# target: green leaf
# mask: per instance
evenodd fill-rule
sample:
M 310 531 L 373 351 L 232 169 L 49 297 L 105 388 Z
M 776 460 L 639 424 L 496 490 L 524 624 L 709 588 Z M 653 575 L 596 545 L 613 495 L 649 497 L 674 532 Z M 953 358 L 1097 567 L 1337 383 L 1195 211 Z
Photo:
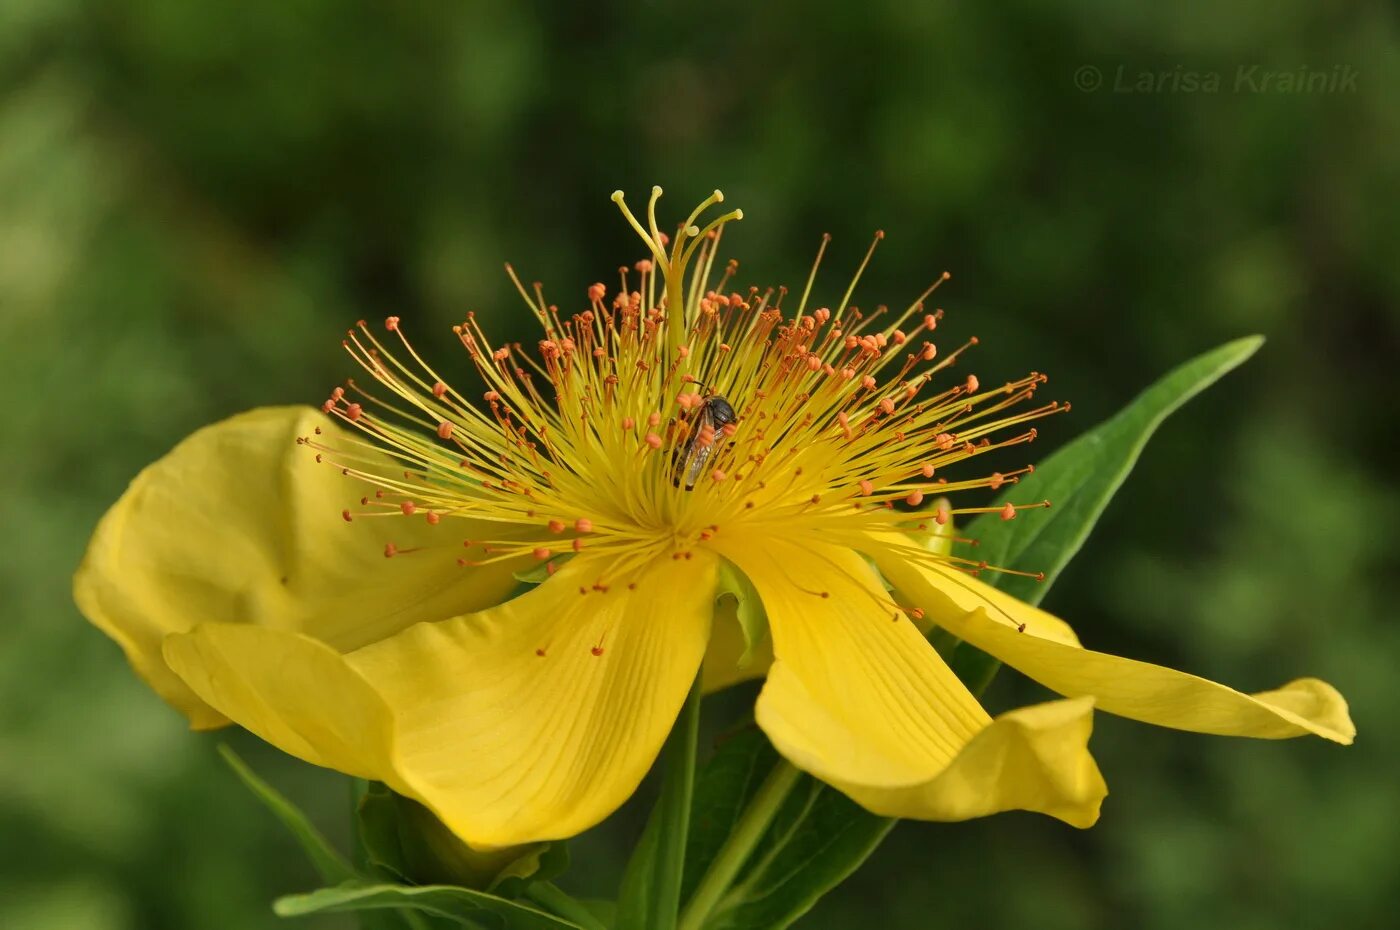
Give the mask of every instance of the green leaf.
M 273 905 L 274 912 L 283 917 L 307 916 L 312 914 L 386 909 L 415 911 L 452 921 L 475 930 L 580 930 L 579 925 L 549 914 L 529 905 L 505 899 L 485 892 L 451 886 L 409 886 L 350 882 L 338 886 L 280 898 Z
M 980 555 L 997 564 L 1045 570 L 1044 583 L 1017 576 L 988 574 L 985 580 L 1018 597 L 1036 604 L 1080 547 L 1159 424 L 1177 408 L 1252 355 L 1263 341 L 1256 337 L 1234 341 L 1182 365 L 1151 386 L 1119 414 L 1057 451 L 1032 474 L 1007 490 L 997 502 L 1051 499 L 1055 506 L 1032 519 L 1000 520 L 995 514 L 978 520 L 969 530 L 981 543 Z M 780 930 L 799 918 L 823 895 L 851 874 L 874 850 L 896 821 L 870 814 L 834 790 L 804 775 L 785 801 L 733 886 L 704 924 L 706 930 Z M 699 776 L 696 791 L 694 869 L 685 879 L 688 893 L 720 851 L 714 836 L 734 823 L 766 774 L 781 763 L 760 736 L 722 746 Z M 951 667 L 973 692 L 980 695 L 997 670 L 997 662 L 984 654 L 963 645 L 952 652 Z
M 544 582 L 573 558 L 574 553 L 568 552 L 559 555 L 526 569 L 514 572 L 513 576 L 517 581 L 527 585 L 538 585 Z
M 626 867 L 618 899 L 617 930 L 674 930 L 678 914 L 695 776 L 700 697 L 700 682 L 698 676 L 662 753 L 662 790 L 642 836 Z
M 767 616 L 757 592 L 748 577 L 726 559 L 721 561 L 716 590 L 716 601 L 728 596 L 736 601 L 736 614 L 745 642 L 745 649 L 738 661 L 739 668 L 746 668 L 753 658 L 755 650 L 769 635 Z
M 412 800 L 398 795 L 381 783 L 370 783 L 361 799 L 356 812 L 359 836 L 366 858 L 382 877 L 417 884 L 448 884 L 487 890 L 508 898 L 519 898 L 532 882 L 551 880 L 567 868 L 569 859 L 565 842 L 541 842 L 487 852 L 471 848 L 449 831 L 428 808 Z
M 244 784 L 282 823 L 297 841 L 323 879 L 328 882 L 341 882 L 356 878 L 357 874 L 349 863 L 311 823 L 305 814 L 285 797 L 256 775 L 228 745 L 221 744 L 218 748 L 219 754 Z
M 1050 510 L 1004 522 L 995 514 L 985 514 L 970 525 L 969 534 L 979 540 L 979 556 L 992 564 L 1045 571 L 1045 583 L 1018 576 L 984 577 L 1007 593 L 1034 605 L 1040 601 L 1051 583 L 1081 547 L 1111 499 L 1131 471 L 1146 443 L 1166 417 L 1255 353 L 1264 340 L 1255 336 L 1232 341 L 1185 363 L 1164 376 L 1113 417 L 1069 443 L 1038 465 L 1035 472 L 1008 486 L 996 500 L 995 507 L 1010 501 L 1023 502 L 1047 499 L 1053 503 Z

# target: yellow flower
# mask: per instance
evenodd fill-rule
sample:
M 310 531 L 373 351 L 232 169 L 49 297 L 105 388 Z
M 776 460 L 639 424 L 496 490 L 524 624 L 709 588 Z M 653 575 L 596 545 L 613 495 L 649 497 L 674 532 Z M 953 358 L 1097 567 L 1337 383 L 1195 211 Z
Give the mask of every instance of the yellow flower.
M 809 306 L 816 266 L 801 294 L 733 286 L 737 264 L 716 259 L 723 228 L 739 211 L 697 226 L 720 192 L 695 209 L 671 243 L 655 222 L 656 189 L 642 221 L 613 196 L 650 252 L 611 289 L 595 283 L 578 313 L 558 310 L 537 285 L 519 290 L 543 330 L 538 346 L 493 345 L 471 316 L 455 332 L 486 388 L 476 403 L 426 364 L 389 317 L 383 335 L 362 322 L 344 342 L 370 379 L 337 389 L 319 414 L 307 408 L 258 409 L 199 431 L 141 474 L 99 525 L 75 582 L 82 611 L 122 645 L 137 671 L 201 729 L 234 721 L 306 761 L 377 780 L 426 805 L 467 842 L 487 848 L 572 835 L 602 820 L 628 797 L 653 761 L 703 662 L 708 688 L 766 673 L 756 720 L 786 758 L 881 815 L 953 821 L 1010 809 L 1038 810 L 1080 827 L 1094 823 L 1106 788 L 1086 745 L 1095 708 L 1155 724 L 1210 733 L 1277 738 L 1313 733 L 1345 744 L 1354 731 L 1339 693 L 1316 679 L 1251 696 L 1181 672 L 1083 649 L 1065 622 L 998 592 L 975 576 L 993 568 L 916 541 L 919 534 L 979 508 L 910 509 L 936 497 L 1016 481 L 1018 472 L 976 477 L 950 466 L 1035 437 L 1027 423 L 1064 407 L 1031 403 L 1043 375 L 992 385 L 940 376 L 968 346 L 939 354 L 932 340 L 941 312 L 924 306 L 933 286 L 903 308 L 862 311 L 849 304 L 861 272 L 832 307 Z M 920 631 L 931 621 L 1067 697 L 990 718 Z M 544 583 L 513 599 L 514 572 L 545 563 Z

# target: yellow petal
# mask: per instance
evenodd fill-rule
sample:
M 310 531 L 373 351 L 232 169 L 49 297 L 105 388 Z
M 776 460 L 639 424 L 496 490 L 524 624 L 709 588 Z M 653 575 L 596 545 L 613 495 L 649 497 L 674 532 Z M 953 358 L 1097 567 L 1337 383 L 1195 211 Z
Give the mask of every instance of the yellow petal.
M 1074 646 L 1080 643 L 1072 628 L 1061 619 L 1010 596 L 966 573 L 928 560 L 927 554 L 910 544 L 897 533 L 869 534 L 875 543 L 868 552 L 885 579 L 913 603 L 925 611 L 925 622 L 942 625 L 944 618 L 960 616 L 979 607 L 986 607 L 991 618 L 1013 627 L 1025 622 L 1028 631 L 1042 638 Z
M 573 835 L 601 821 L 630 795 L 656 756 L 696 675 L 705 647 L 715 586 L 715 559 L 698 551 L 691 560 L 660 559 L 635 579 L 635 590 L 616 580 L 602 593 L 591 589 L 613 562 L 606 557 L 574 559 L 543 585 L 514 600 L 476 614 L 415 626 L 345 656 L 295 634 L 212 623 L 167 640 L 166 658 L 200 697 L 271 742 L 307 760 L 380 780 L 429 806 L 458 836 L 477 847 L 498 847 Z
M 434 528 L 421 518 L 362 519 L 346 524 L 340 514 L 371 490 L 329 465 L 315 463 L 313 452 L 294 441 L 320 427 L 327 442 L 341 445 L 346 435 L 325 416 L 306 406 L 256 409 L 197 431 L 140 474 L 99 523 L 74 581 L 74 596 L 82 612 L 122 646 L 133 666 L 159 694 L 203 728 L 226 722 L 199 699 L 165 666 L 160 653 L 162 637 L 201 622 L 251 623 L 309 635 L 343 651 L 371 642 L 417 621 L 440 619 L 496 603 L 515 587 L 508 564 L 466 570 L 456 565 L 457 545 L 481 525 L 447 518 Z M 405 549 L 417 546 L 443 547 L 386 560 L 382 552 L 388 540 Z
M 767 539 L 744 542 L 726 541 L 721 548 L 752 580 L 767 608 L 776 659 L 757 705 L 757 721 L 783 755 L 802 769 L 835 786 L 869 809 L 888 815 L 926 819 L 963 819 L 1009 809 L 1037 810 L 1083 827 L 1093 822 L 1106 789 L 1087 750 L 1092 701 L 1068 702 L 1021 710 L 992 721 L 910 621 L 893 608 L 872 569 L 852 550 Z
M 1108 787 L 1088 749 L 1093 717 L 1093 699 L 1081 698 L 1050 702 L 1013 710 L 999 716 L 977 734 L 943 770 L 926 781 L 896 788 L 870 788 L 862 785 L 840 784 L 836 786 L 865 808 L 879 815 L 937 821 L 960 821 L 1015 809 L 1041 812 L 1081 829 L 1095 825 Z
M 948 569 L 917 567 L 889 553 L 876 556 L 883 574 L 950 632 L 1062 695 L 1093 697 L 1098 709 L 1156 725 L 1204 733 L 1265 738 L 1289 738 L 1311 733 L 1347 745 L 1356 734 L 1344 699 L 1332 686 L 1313 678 L 1298 679 L 1276 690 L 1250 695 L 1209 680 L 1161 666 L 1083 649 L 1064 622 L 975 580 Z
M 197 624 L 188 632 L 170 634 L 164 641 L 163 656 L 168 665 L 202 702 L 264 739 L 302 760 L 364 778 L 383 781 L 403 793 L 403 782 L 387 764 L 393 745 L 393 711 L 372 684 L 347 663 L 346 657 L 323 642 L 299 633 L 246 624 L 210 622 Z

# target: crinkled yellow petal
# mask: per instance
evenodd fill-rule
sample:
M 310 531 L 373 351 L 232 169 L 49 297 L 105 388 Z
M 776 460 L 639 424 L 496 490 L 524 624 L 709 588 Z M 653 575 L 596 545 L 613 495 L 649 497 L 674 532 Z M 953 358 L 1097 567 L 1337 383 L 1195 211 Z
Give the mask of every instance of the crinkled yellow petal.
M 1009 809 L 1037 810 L 1082 827 L 1093 823 L 1106 788 L 1087 750 L 1092 704 L 1089 700 L 1024 709 L 992 721 L 907 617 L 895 611 L 872 569 L 852 550 L 769 539 L 722 543 L 722 552 L 743 570 L 757 588 L 767 610 L 776 658 L 756 708 L 758 722 L 782 754 L 802 769 L 835 786 L 869 809 L 886 815 L 937 820 L 962 819 Z
M 345 656 L 296 633 L 210 623 L 167 640 L 166 659 L 201 699 L 281 748 L 314 762 L 379 780 L 427 805 L 461 838 L 477 847 L 497 847 L 573 835 L 599 822 L 629 797 L 651 764 L 672 725 L 703 658 L 714 597 L 715 559 L 700 551 L 690 560 L 660 559 L 635 578 L 635 590 L 617 582 L 601 593 L 591 589 L 612 564 L 610 558 L 576 558 L 534 591 L 483 612 L 412 627 Z
M 161 659 L 161 639 L 201 622 L 248 623 L 307 634 L 343 651 L 372 642 L 417 621 L 442 619 L 498 602 L 514 588 L 510 564 L 464 569 L 456 564 L 458 539 L 472 536 L 481 525 L 445 517 L 437 527 L 409 518 L 342 520 L 341 512 L 371 490 L 327 464 L 317 464 L 311 451 L 295 444 L 319 425 L 328 443 L 344 446 L 347 435 L 320 412 L 306 406 L 256 409 L 199 430 L 139 474 L 98 525 L 74 581 L 75 598 L 82 612 L 122 646 L 135 669 L 158 693 L 202 728 L 227 722 L 192 693 Z M 421 546 L 443 547 L 387 560 L 382 553 L 390 540 L 403 549 Z
M 1283 739 L 1312 733 L 1347 745 L 1356 733 L 1344 699 L 1332 686 L 1313 678 L 1298 679 L 1276 690 L 1249 695 L 1204 678 L 1148 663 L 1083 649 L 1063 622 L 960 573 L 910 564 L 893 555 L 874 553 L 881 570 L 911 601 L 927 610 L 942 627 L 1056 692 L 1070 697 L 1091 696 L 1100 710 L 1165 727 L 1213 734 Z
M 1093 719 L 1093 699 L 1083 698 L 1050 702 L 1013 710 L 1001 715 L 977 735 L 943 771 L 927 782 L 896 789 L 872 790 L 852 786 L 846 789 L 855 801 L 881 815 L 957 822 L 1013 809 L 1043 812 L 1078 828 L 1088 828 L 1098 820 L 1102 799 L 1108 794 L 1105 781 L 1088 748 Z

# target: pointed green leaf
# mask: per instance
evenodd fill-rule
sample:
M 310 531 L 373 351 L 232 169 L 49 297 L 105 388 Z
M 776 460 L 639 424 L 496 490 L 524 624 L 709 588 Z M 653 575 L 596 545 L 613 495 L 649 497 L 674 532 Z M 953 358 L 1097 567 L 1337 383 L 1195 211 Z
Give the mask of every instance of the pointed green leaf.
M 218 748 L 219 754 L 244 784 L 282 823 L 294 837 L 324 880 L 328 882 L 340 882 L 356 878 L 357 874 L 349 863 L 312 824 L 303 812 L 254 773 L 228 745 L 221 744 Z
M 322 913 L 363 911 L 385 909 L 415 911 L 452 921 L 475 930 L 580 930 L 579 925 L 547 913 L 527 904 L 508 900 L 485 892 L 451 886 L 409 886 L 352 882 L 329 888 L 323 888 L 309 893 L 285 896 L 274 902 L 273 909 L 279 916 L 291 917 Z
M 979 540 L 979 557 L 993 564 L 1045 572 L 1045 584 L 1020 576 L 984 577 L 1009 594 L 1033 604 L 1040 602 L 1049 585 L 1077 552 L 1138 459 L 1149 438 L 1171 413 L 1253 355 L 1264 341 L 1260 336 L 1238 339 L 1192 359 L 1161 378 L 1115 416 L 1075 439 L 1042 462 L 1035 472 L 1006 487 L 993 505 L 1050 500 L 1053 506 L 1046 512 L 1024 514 L 1013 520 L 1003 521 L 995 514 L 985 514 L 969 526 L 969 534 Z

